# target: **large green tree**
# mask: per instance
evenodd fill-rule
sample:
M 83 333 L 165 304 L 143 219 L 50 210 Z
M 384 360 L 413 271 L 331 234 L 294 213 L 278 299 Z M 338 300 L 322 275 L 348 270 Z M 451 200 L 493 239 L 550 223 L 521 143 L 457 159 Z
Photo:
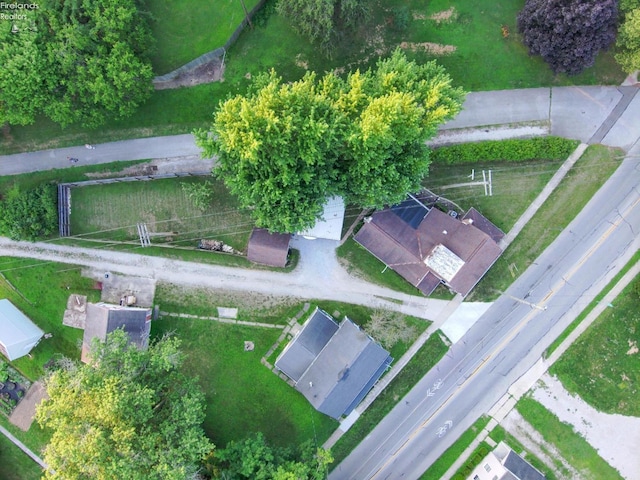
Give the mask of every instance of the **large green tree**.
M 33 241 L 50 235 L 58 230 L 57 191 L 56 186 L 52 184 L 43 184 L 30 190 L 22 191 L 16 186 L 10 189 L 0 203 L 0 234 L 7 236 L 15 240 L 28 240 Z
M 216 451 L 214 464 L 211 473 L 214 478 L 237 480 L 322 480 L 326 478 L 328 465 L 334 460 L 328 451 L 313 446 L 311 442 L 302 443 L 296 450 L 276 448 L 269 445 L 262 434 L 258 433 L 243 440 L 230 442 L 225 449 Z
M 332 74 L 319 78 L 310 73 L 297 82 L 285 83 L 273 73 L 258 77 L 247 95 L 238 95 L 221 103 L 210 131 L 196 131 L 197 142 L 206 156 L 219 155 L 215 172 L 239 199 L 242 206 L 251 210 L 258 225 L 279 232 L 296 232 L 313 226 L 322 212 L 322 204 L 329 195 L 343 195 L 347 202 L 366 207 L 379 207 L 401 201 L 408 192 L 417 191 L 429 168 L 428 149 L 424 143 L 436 133 L 438 125 L 454 117 L 461 109 L 465 92 L 454 87 L 444 69 L 433 62 L 420 65 L 407 59 L 399 50 L 389 58 L 379 61 L 375 69 L 351 74 L 344 80 Z
M 622 0 L 620 3 L 620 9 L 622 13 L 622 21 L 619 27 L 616 42 L 616 51 L 615 58 L 625 72 L 630 73 L 640 69 L 640 0 Z
M 47 479 L 115 479 L 148 480 L 158 479 L 185 480 L 193 477 L 199 468 L 200 463 L 213 447 L 200 426 L 204 418 L 204 397 L 195 380 L 184 376 L 179 369 L 183 359 L 176 338 L 164 338 L 142 350 L 128 343 L 128 336 L 121 330 L 115 330 L 103 344 L 96 339 L 91 350 L 92 365 L 78 365 L 69 361 L 46 377 L 47 399 L 38 406 L 36 417 L 41 426 L 49 428 L 53 433 L 43 457 L 51 469 L 46 474 Z
M 14 124 L 31 124 L 38 113 L 44 113 L 54 121 L 64 126 L 74 123 L 96 127 L 111 118 L 117 119 L 128 116 L 151 95 L 153 74 L 148 54 L 153 45 L 151 31 L 145 16 L 141 13 L 135 0 L 42 0 L 36 9 L 20 14 L 25 17 L 12 22 L 3 22 L 0 26 L 0 59 L 4 62 L 0 76 L 0 122 Z

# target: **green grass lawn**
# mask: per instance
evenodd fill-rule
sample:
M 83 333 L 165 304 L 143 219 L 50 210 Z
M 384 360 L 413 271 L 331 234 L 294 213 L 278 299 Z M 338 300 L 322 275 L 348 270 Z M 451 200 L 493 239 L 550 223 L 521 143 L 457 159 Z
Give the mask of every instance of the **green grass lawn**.
M 578 395 L 599 411 L 640 417 L 640 397 L 638 393 L 640 384 L 640 353 L 638 353 L 638 332 L 640 328 L 640 276 L 626 287 L 613 303 L 614 307 L 606 309 L 587 330 L 578 338 L 552 367 L 550 372 L 558 376 L 567 390 Z
M 223 46 L 245 17 L 241 2 L 234 0 L 216 0 L 210 1 L 176 0 L 169 2 L 162 0 L 149 0 L 146 5 L 153 17 L 152 30 L 157 42 L 157 50 L 152 57 L 154 72 L 159 75 L 169 72 L 207 52 Z M 243 0 L 246 7 L 249 11 L 257 4 L 259 0 Z
M 188 354 L 184 366 L 189 375 L 197 375 L 205 393 L 207 406 L 204 427 L 206 434 L 221 448 L 229 441 L 242 439 L 254 432 L 262 432 L 270 443 L 280 446 L 293 446 L 309 439 L 316 439 L 320 445 L 337 426 L 337 422 L 314 410 L 304 397 L 260 363 L 260 359 L 276 341 L 281 330 L 223 324 L 206 320 L 162 319 L 153 323 L 153 334 L 157 336 L 171 330 L 182 342 L 182 349 Z M 255 342 L 255 351 L 244 352 L 244 340 Z
M 196 246 L 200 238 L 211 238 L 223 241 L 238 250 L 245 251 L 253 224 L 248 212 L 240 210 L 234 197 L 230 196 L 222 182 L 208 177 L 166 179 L 143 182 L 131 182 L 81 187 L 72 189 L 71 235 L 104 240 L 128 241 L 137 239 L 136 223 L 146 223 L 153 244 L 162 244 L 182 246 Z M 210 207 L 204 211 L 199 210 L 181 188 L 182 183 L 202 183 L 209 180 L 214 191 Z
M 456 52 L 443 56 L 407 49 L 407 55 L 421 62 L 435 58 L 447 68 L 456 84 L 473 91 L 558 85 L 619 84 L 624 76 L 613 61 L 611 53 L 601 53 L 594 66 L 577 77 L 555 76 L 539 57 L 530 57 L 515 31 L 515 17 L 525 1 L 497 0 L 488 5 L 470 0 L 437 1 L 413 0 L 381 0 L 371 3 L 373 14 L 370 22 L 340 37 L 332 58 L 323 57 L 316 46 L 294 32 L 287 21 L 274 13 L 251 30 L 247 28 L 226 55 L 225 82 L 179 89 L 159 91 L 130 118 L 111 122 L 99 129 L 90 130 L 74 126 L 63 129 L 45 119 L 39 119 L 34 126 L 11 127 L 10 136 L 0 140 L 0 152 L 5 153 L 109 141 L 119 139 L 185 133 L 199 127 L 206 127 L 217 104 L 228 95 L 245 92 L 249 83 L 248 76 L 273 68 L 286 80 L 294 80 L 301 77 L 307 69 L 321 73 L 334 70 L 345 71 L 372 66 L 380 55 L 387 55 L 403 42 L 414 44 L 429 42 L 455 46 Z M 214 12 L 221 11 L 238 15 L 239 2 L 217 0 L 213 2 L 165 2 L 154 0 L 149 5 L 156 18 L 154 30 L 158 39 L 158 50 L 154 57 L 156 71 L 163 73 L 218 46 L 218 35 L 225 30 Z M 410 12 L 406 31 L 394 29 L 392 8 L 405 6 Z M 457 13 L 453 22 L 438 24 L 427 17 L 451 8 Z M 508 39 L 502 39 L 501 25 L 508 25 L 512 33 Z M 245 0 L 249 8 L 255 0 Z
M 529 397 L 523 397 L 516 405 L 517 410 L 543 437 L 546 441 L 554 445 L 562 456 L 575 468 L 584 474 L 586 478 L 614 480 L 622 478 L 618 472 L 599 456 L 597 452 L 582 436 L 575 432 L 572 426 L 562 422 L 542 405 Z
M 25 454 L 3 435 L 0 434 L 0 478 L 4 480 L 36 480 L 40 479 L 43 472 L 39 465 Z
M 7 298 L 46 333 L 52 334 L 52 338 L 44 339 L 31 351 L 31 357 L 25 356 L 10 363 L 32 381 L 38 379 L 43 373 L 43 365 L 55 355 L 62 355 L 79 360 L 80 352 L 79 345 L 82 338 L 82 331 L 61 324 L 68 297 L 72 293 L 87 295 L 89 301 L 98 301 L 100 296 L 98 291 L 92 289 L 93 281 L 80 276 L 79 267 L 36 260 L 0 257 L 0 271 L 7 280 L 0 278 L 0 298 Z

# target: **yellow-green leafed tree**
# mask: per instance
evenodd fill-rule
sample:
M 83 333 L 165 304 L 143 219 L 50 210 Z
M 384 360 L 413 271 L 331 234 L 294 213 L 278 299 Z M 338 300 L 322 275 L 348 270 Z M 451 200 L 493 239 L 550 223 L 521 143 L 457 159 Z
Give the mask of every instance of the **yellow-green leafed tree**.
M 164 338 L 143 350 L 129 344 L 127 336 L 121 329 L 109 334 L 105 343 L 97 341 L 92 345 L 91 357 L 94 362 L 90 365 L 77 365 L 69 361 L 61 363 L 46 379 L 46 387 L 49 398 L 38 406 L 36 418 L 40 425 L 53 431 L 52 437 L 45 450 L 44 458 L 50 469 L 44 478 L 70 480 L 81 479 L 180 480 L 193 478 L 200 467 L 202 460 L 214 448 L 200 427 L 204 417 L 204 397 L 194 379 L 185 377 L 179 370 L 183 358 L 176 338 Z

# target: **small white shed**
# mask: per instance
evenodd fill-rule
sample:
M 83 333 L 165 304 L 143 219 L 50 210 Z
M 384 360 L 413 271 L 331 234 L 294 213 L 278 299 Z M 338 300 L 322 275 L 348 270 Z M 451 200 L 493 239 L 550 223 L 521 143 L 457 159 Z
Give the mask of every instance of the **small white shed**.
M 10 361 L 14 360 L 28 354 L 37 344 L 45 333 L 37 326 L 7 299 L 0 299 L 0 352 L 6 356 Z
M 297 234 L 311 239 L 325 239 L 338 241 L 341 240 L 342 230 L 345 214 L 345 204 L 343 198 L 338 196 L 331 196 L 324 202 L 322 218 L 318 220 L 314 226 Z

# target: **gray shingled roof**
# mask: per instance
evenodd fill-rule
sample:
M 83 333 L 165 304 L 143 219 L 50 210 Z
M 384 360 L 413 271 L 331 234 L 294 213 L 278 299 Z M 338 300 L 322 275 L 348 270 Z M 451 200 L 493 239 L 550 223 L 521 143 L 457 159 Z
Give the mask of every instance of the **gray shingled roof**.
M 525 460 L 512 450 L 508 454 L 503 462 L 504 467 L 514 474 L 519 480 L 546 480 L 546 477 Z
M 336 419 L 349 414 L 368 392 L 390 364 L 392 360 L 388 352 L 375 342 L 346 317 L 338 327 L 331 317 L 317 308 L 297 336 L 293 339 L 276 361 L 276 367 L 286 374 L 296 383 L 296 387 L 310 402 L 319 411 Z
M 146 348 L 148 345 L 150 330 L 151 309 L 147 308 L 131 307 L 126 307 L 108 304 L 100 302 L 96 304 L 88 303 L 82 350 L 82 360 L 87 361 L 92 338 L 98 338 L 102 341 L 106 340 L 106 335 L 121 327 L 127 333 L 130 343 L 134 343 L 141 348 Z

